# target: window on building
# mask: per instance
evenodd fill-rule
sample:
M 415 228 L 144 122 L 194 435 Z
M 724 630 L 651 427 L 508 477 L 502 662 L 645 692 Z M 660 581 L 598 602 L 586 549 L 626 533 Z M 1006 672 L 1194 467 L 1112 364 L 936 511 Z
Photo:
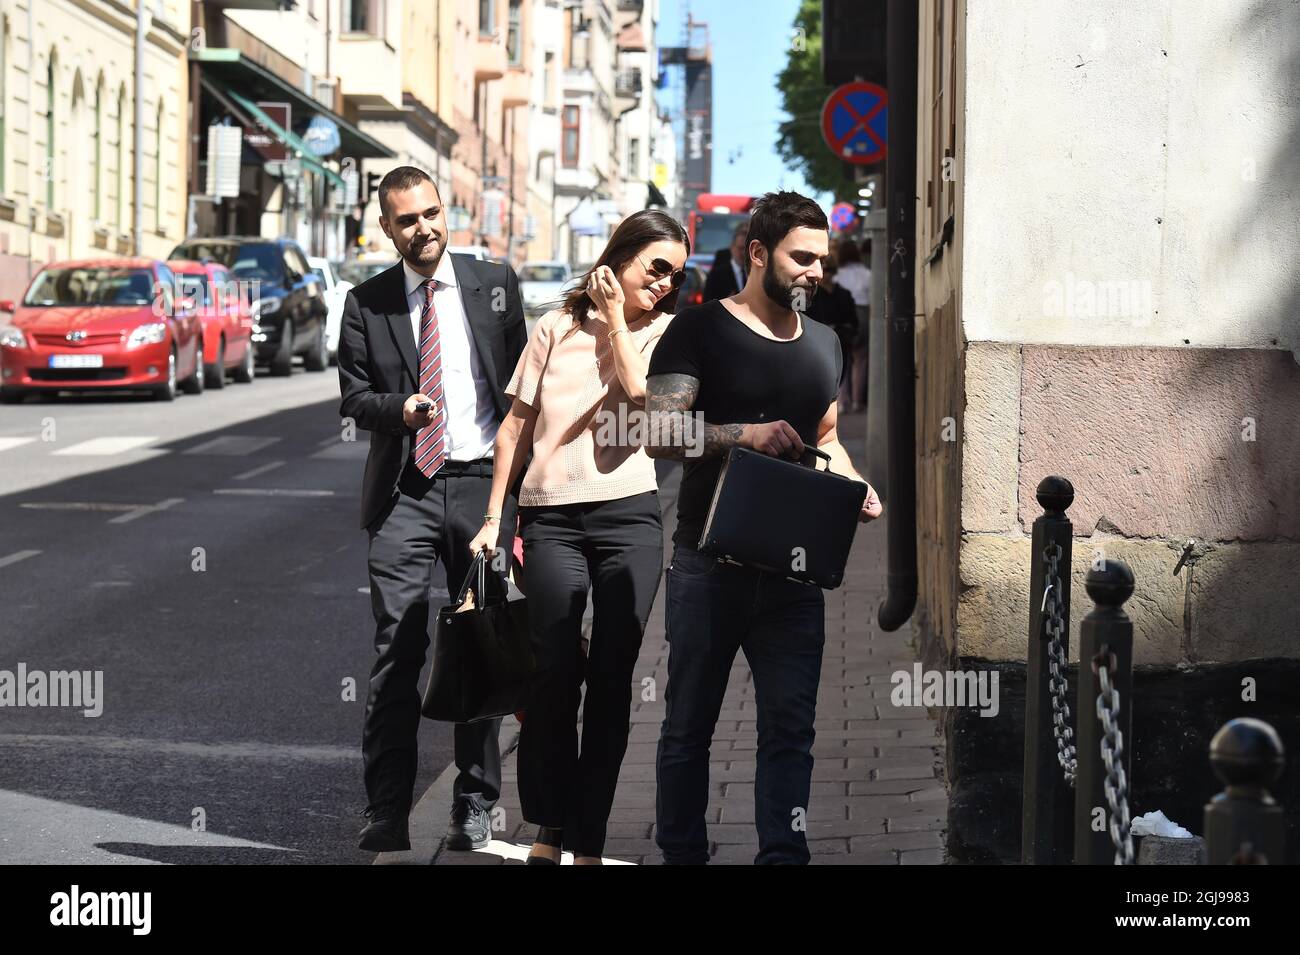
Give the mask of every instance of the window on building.
M 101 76 L 97 84 L 95 92 L 93 126 L 93 146 L 94 166 L 92 171 L 93 183 L 93 218 L 96 223 L 100 222 L 102 218 L 102 164 L 103 152 L 102 148 L 103 134 L 103 80 Z
M 563 110 L 562 119 L 562 164 L 567 168 L 577 168 L 579 159 L 580 108 L 576 105 L 566 105 Z
M 590 28 L 588 22 L 583 18 L 581 5 L 570 8 L 570 19 L 568 33 L 568 57 L 566 65 L 567 69 L 583 70 L 587 68 L 588 59 Z
M 640 155 L 640 139 L 635 137 L 629 139 L 628 146 L 628 159 L 627 164 L 629 178 L 639 178 L 641 174 L 639 161 Z
M 126 96 L 125 84 L 121 84 L 117 99 L 117 153 L 116 198 L 116 223 L 119 233 L 126 233 L 126 171 L 127 167 L 125 126 Z
M 7 165 L 6 139 L 7 115 L 6 111 L 7 89 L 7 61 L 9 34 L 7 17 L 0 21 L 0 195 L 5 192 L 7 181 L 6 169 Z
M 56 192 L 55 187 L 55 177 L 56 145 L 55 140 L 56 68 L 57 64 L 55 52 L 51 50 L 47 64 L 46 88 L 47 96 L 46 121 L 46 154 L 42 174 L 46 181 L 45 199 L 47 210 L 53 211 L 55 207 Z
M 510 0 L 508 12 L 507 51 L 509 65 L 518 66 L 522 64 L 522 0 Z
M 156 116 L 155 147 L 156 163 L 155 190 L 155 231 L 159 234 L 164 233 L 164 176 L 163 147 L 163 132 L 164 114 L 163 105 L 160 101 Z
M 543 107 L 551 107 L 552 101 L 553 80 L 552 75 L 554 56 L 553 51 L 546 51 L 544 55 L 543 80 Z
M 479 34 L 486 36 L 492 36 L 495 32 L 495 0 L 479 0 Z
M 344 0 L 343 15 L 343 28 L 345 32 L 359 32 L 381 37 L 385 34 L 385 0 Z

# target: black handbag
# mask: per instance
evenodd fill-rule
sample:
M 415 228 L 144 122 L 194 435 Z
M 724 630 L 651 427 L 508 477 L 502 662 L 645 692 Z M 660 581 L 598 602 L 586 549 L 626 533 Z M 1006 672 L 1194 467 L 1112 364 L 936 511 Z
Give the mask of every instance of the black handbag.
M 424 717 L 440 721 L 471 722 L 503 716 L 522 710 L 534 666 L 525 599 L 507 599 L 506 586 L 495 574 L 486 574 L 487 556 L 482 552 L 475 557 L 459 593 L 451 605 L 440 609 L 434 631 L 432 663 L 421 711 Z M 471 608 L 461 610 L 472 588 L 475 602 Z M 497 584 L 495 594 L 489 592 L 488 579 Z
M 740 448 L 732 448 L 721 471 L 697 549 L 735 564 L 781 575 L 794 580 L 833 590 L 840 585 L 867 490 L 867 484 L 829 471 L 830 456 L 819 449 L 806 446 L 805 455 L 812 454 L 811 466 Z M 815 457 L 825 459 L 827 470 L 816 470 Z

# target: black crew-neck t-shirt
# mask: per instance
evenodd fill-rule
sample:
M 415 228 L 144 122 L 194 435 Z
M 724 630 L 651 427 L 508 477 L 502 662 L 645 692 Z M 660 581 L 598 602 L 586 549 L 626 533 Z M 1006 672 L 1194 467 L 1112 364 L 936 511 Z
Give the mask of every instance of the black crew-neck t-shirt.
M 700 380 L 699 392 L 691 411 L 702 413 L 706 424 L 761 423 L 784 419 L 796 430 L 806 445 L 816 446 L 817 427 L 837 395 L 843 360 L 840 342 L 832 329 L 801 315 L 802 334 L 788 341 L 773 340 L 757 333 L 726 309 L 721 299 L 683 309 L 673 319 L 652 353 L 648 375 L 685 374 Z M 697 548 L 724 457 L 694 457 L 688 448 L 678 501 L 677 529 L 673 537 L 675 543 Z

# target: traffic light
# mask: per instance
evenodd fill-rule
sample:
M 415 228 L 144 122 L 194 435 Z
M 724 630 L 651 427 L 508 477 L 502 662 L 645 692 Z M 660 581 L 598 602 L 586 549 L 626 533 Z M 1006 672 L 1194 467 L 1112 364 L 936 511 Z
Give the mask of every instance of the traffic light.
M 378 191 L 381 175 L 374 172 L 366 173 L 366 187 L 364 204 L 368 205 L 369 201 L 375 196 Z

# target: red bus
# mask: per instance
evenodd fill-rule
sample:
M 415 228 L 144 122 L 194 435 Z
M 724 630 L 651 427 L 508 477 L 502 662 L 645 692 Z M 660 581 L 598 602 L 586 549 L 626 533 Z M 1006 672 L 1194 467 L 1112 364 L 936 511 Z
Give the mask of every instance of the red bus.
M 691 242 L 692 257 L 698 256 L 711 264 L 717 252 L 730 246 L 735 226 L 748 221 L 751 209 L 756 198 L 752 196 L 702 193 L 697 198 L 696 207 L 689 212 L 687 227 Z

